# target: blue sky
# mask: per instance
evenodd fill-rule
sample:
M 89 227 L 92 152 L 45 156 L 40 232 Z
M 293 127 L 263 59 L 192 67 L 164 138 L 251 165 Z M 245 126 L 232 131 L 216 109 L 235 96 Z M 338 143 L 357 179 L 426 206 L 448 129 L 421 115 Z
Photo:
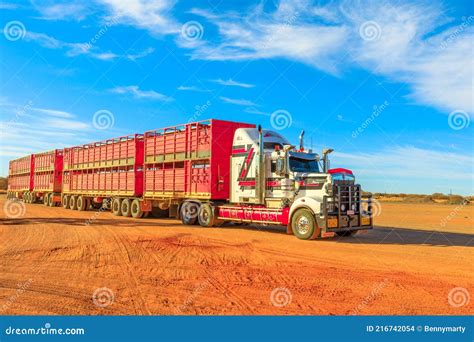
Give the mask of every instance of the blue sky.
M 255 123 L 280 132 L 296 143 L 301 129 L 306 129 L 306 146 L 319 151 L 324 147 L 333 147 L 332 166 L 352 168 L 361 183 L 368 191 L 419 193 L 450 192 L 473 195 L 473 69 L 474 13 L 471 1 L 346 1 L 215 1 L 129 0 L 65 1 L 33 0 L 0 2 L 2 34 L 0 38 L 0 112 L 1 118 L 0 175 L 8 174 L 8 160 L 31 152 L 59 148 L 201 119 L 215 118 Z

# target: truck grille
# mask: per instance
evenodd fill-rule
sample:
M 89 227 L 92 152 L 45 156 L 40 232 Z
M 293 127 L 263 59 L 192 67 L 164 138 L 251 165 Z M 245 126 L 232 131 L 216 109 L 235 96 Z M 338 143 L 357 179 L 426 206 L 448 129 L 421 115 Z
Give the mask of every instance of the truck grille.
M 326 205 L 328 215 L 346 215 L 348 211 L 352 211 L 354 215 L 359 213 L 361 209 L 361 189 L 360 185 L 351 183 L 339 182 L 333 185 L 333 197 L 326 197 L 327 207 Z

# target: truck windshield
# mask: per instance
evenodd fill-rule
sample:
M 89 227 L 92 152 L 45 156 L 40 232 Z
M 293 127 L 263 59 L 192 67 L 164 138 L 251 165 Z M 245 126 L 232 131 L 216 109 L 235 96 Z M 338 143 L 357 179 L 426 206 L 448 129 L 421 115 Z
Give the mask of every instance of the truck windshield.
M 319 172 L 319 166 L 317 161 L 315 160 L 311 160 L 295 158 L 296 157 L 290 157 L 289 160 L 289 166 L 291 171 L 296 172 Z

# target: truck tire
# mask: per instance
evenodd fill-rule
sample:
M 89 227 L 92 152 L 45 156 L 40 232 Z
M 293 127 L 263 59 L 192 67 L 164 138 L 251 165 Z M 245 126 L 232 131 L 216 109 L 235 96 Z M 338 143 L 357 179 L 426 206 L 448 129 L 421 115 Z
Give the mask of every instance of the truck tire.
M 27 203 L 31 203 L 30 200 L 31 197 L 29 192 L 26 192 L 24 195 L 24 202 Z
M 291 221 L 291 227 L 294 235 L 300 239 L 305 240 L 316 238 L 320 235 L 320 229 L 317 225 L 315 218 L 311 210 L 303 208 L 296 211 L 293 215 Z
M 121 208 L 121 199 L 119 198 L 114 198 L 112 204 L 112 208 L 111 208 L 113 215 L 117 216 L 121 216 L 122 215 Z
M 215 208 L 209 204 L 205 203 L 200 205 L 198 216 L 198 221 L 201 226 L 206 227 L 211 227 L 215 226 L 216 221 L 215 212 Z
M 67 209 L 69 206 L 69 202 L 70 196 L 66 195 L 65 194 L 62 198 L 62 205 L 64 209 Z
M 131 217 L 131 203 L 130 199 L 123 199 L 121 205 L 121 212 L 122 216 L 127 217 Z
M 34 193 L 30 193 L 30 203 L 36 203 L 36 194 Z
M 77 210 L 82 211 L 88 210 L 87 209 L 88 203 L 88 199 L 86 197 L 82 196 L 78 196 L 77 201 Z
M 143 212 L 141 209 L 140 202 L 138 199 L 134 199 L 131 204 L 131 213 L 132 217 L 137 218 L 139 218 L 143 217 Z
M 46 206 L 48 206 L 49 201 L 48 198 L 49 194 L 45 193 L 43 196 L 43 204 Z
M 191 202 L 184 202 L 181 207 L 180 214 L 181 219 L 183 224 L 188 225 L 194 225 L 197 223 L 197 219 L 199 210 L 199 206 L 197 203 Z
M 77 206 L 77 196 L 72 196 L 69 198 L 69 202 L 68 209 L 75 210 L 76 210 Z
M 50 195 L 49 193 L 47 197 L 48 201 L 48 206 L 53 207 L 55 206 L 54 198 L 54 194 L 52 193 L 50 193 Z

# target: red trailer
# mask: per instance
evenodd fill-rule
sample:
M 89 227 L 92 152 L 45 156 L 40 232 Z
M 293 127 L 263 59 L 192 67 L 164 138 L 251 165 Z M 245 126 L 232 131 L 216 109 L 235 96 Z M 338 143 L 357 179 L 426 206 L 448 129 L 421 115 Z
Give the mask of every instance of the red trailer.
M 171 216 L 178 216 L 177 210 L 183 201 L 187 199 L 212 200 L 227 200 L 229 196 L 230 178 L 230 160 L 234 135 L 235 131 L 239 128 L 254 128 L 256 125 L 212 119 L 204 121 L 163 128 L 151 131 L 145 133 L 144 164 L 145 179 L 143 201 L 132 203 L 131 216 L 140 217 L 143 213 L 151 210 L 161 216 L 160 211 L 171 209 Z
M 9 162 L 9 168 L 8 191 L 8 198 L 23 198 L 27 202 L 31 202 L 30 194 L 33 189 L 34 184 L 33 173 L 35 160 L 34 155 L 29 155 Z
M 63 150 L 58 149 L 50 151 L 34 154 L 33 187 L 31 194 L 32 200 L 32 204 L 38 200 L 41 199 L 45 205 L 51 206 L 55 206 L 61 202 L 62 181 L 63 163 Z
M 98 204 L 104 202 L 109 205 L 114 215 L 141 217 L 150 212 L 157 216 L 168 215 L 170 210 L 172 216 L 178 216 L 178 208 L 186 199 L 225 200 L 229 197 L 229 177 L 233 138 L 236 129 L 246 127 L 255 127 L 254 125 L 212 119 L 204 121 L 163 128 L 147 132 L 143 135 L 134 135 L 66 149 L 64 153 L 63 206 L 71 209 L 84 210 L 88 208 L 88 202 Z
M 143 190 L 143 135 L 137 134 L 64 149 L 63 195 L 62 199 L 63 207 L 71 209 L 86 210 L 90 204 L 96 207 L 101 206 L 103 201 L 118 197 L 121 198 L 138 197 L 142 196 Z

